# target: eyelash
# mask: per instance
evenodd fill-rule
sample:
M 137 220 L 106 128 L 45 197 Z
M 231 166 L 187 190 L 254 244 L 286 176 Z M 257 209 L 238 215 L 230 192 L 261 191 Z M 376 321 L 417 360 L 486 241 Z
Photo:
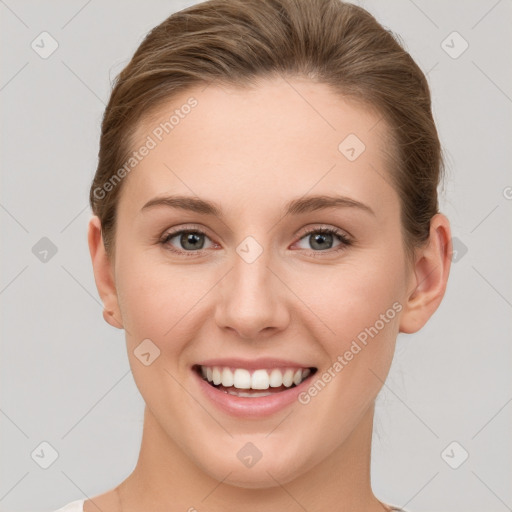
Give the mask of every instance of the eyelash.
M 315 257 L 322 257 L 321 254 L 324 253 L 330 254 L 337 253 L 344 250 L 354 243 L 343 232 L 335 228 L 321 227 L 323 228 L 309 228 L 304 231 L 300 237 L 299 241 L 313 233 L 328 234 L 334 235 L 341 243 L 338 248 L 321 251 L 310 251 L 309 254 Z M 204 235 L 207 237 L 209 236 L 202 230 L 196 228 L 182 229 L 167 233 L 164 236 L 159 242 L 164 247 L 174 253 L 188 257 L 195 257 L 202 249 L 195 251 L 184 251 L 173 248 L 169 243 L 172 238 L 183 233 Z

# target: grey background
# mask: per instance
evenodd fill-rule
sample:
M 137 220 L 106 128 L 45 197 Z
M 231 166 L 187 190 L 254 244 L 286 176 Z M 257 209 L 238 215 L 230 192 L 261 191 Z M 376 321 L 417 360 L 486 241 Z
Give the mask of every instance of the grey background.
M 110 82 L 128 61 L 146 32 L 173 12 L 196 1 L 40 1 L 0 0 L 2 61 L 0 85 L 2 110 L 0 223 L 2 228 L 0 292 L 1 332 L 1 429 L 0 510 L 5 511 L 51 511 L 72 500 L 93 496 L 114 487 L 130 473 L 136 463 L 141 435 L 143 404 L 130 372 L 122 331 L 109 327 L 102 319 L 102 306 L 95 287 L 85 233 L 90 214 L 87 197 L 96 162 L 101 116 L 110 91 Z M 449 216 L 458 249 L 444 302 L 424 329 L 413 335 L 400 335 L 391 372 L 377 401 L 371 482 L 378 498 L 411 511 L 512 511 L 512 411 L 511 276 L 512 188 L 511 159 L 512 95 L 511 65 L 512 1 L 375 0 L 359 2 L 397 34 L 428 76 L 432 89 L 435 116 L 446 155 L 448 175 L 441 199 L 442 211 Z M 30 46 L 43 30 L 49 32 L 60 46 L 49 58 L 43 60 Z M 59 456 L 47 470 L 40 467 L 44 457 L 37 458 L 42 442 L 50 443 Z M 50 239 L 57 251 L 40 261 L 42 237 Z M 447 38 L 455 30 L 470 46 L 456 59 L 444 50 L 457 53 L 462 47 L 462 39 Z M 444 458 L 440 455 L 453 440 L 460 444 Z M 450 468 L 461 460 L 464 449 L 470 456 L 458 469 Z

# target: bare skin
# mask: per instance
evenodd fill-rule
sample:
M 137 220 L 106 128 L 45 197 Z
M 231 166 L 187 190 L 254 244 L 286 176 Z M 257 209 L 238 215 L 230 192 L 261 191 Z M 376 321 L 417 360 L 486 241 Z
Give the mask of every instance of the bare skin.
M 88 237 L 96 284 L 105 307 L 104 318 L 115 327 L 125 329 L 129 360 L 135 381 L 146 403 L 140 457 L 131 475 L 116 488 L 84 502 L 84 512 L 187 511 L 229 512 L 302 511 L 379 512 L 390 509 L 373 495 L 370 479 L 371 444 L 375 399 L 391 366 L 397 334 L 417 332 L 438 308 L 444 294 L 450 267 L 450 227 L 445 215 L 437 214 L 431 221 L 429 242 L 415 250 L 414 262 L 407 259 L 401 227 L 399 195 L 390 184 L 386 125 L 377 113 L 334 94 L 327 86 L 304 79 L 267 79 L 250 89 L 198 86 L 175 97 L 152 118 L 139 126 L 134 147 L 140 147 L 158 123 L 193 96 L 199 104 L 125 177 L 118 210 L 115 256 L 110 261 L 104 249 L 98 217 L 91 218 Z M 365 328 L 382 324 L 382 329 L 306 404 L 297 402 L 269 416 L 249 419 L 233 416 L 217 408 L 200 389 L 191 368 L 197 361 L 215 357 L 238 357 L 249 360 L 263 356 L 294 360 L 318 368 L 318 375 L 328 372 Z M 148 200 L 173 193 L 215 201 L 223 209 L 223 217 L 162 206 L 143 209 Z M 341 195 L 366 206 L 347 206 L 283 215 L 283 207 L 289 200 L 314 195 Z M 303 228 L 335 227 L 351 241 L 347 246 L 334 235 L 329 249 L 318 249 Z M 184 247 L 179 235 L 160 244 L 166 234 L 180 230 L 202 231 L 200 251 Z M 150 366 L 142 365 L 133 350 L 148 337 L 161 352 Z M 264 249 L 250 265 L 238 255 L 236 248 L 249 235 Z M 365 150 L 351 162 L 337 147 L 351 133 L 365 144 Z M 237 452 L 250 441 L 264 454 L 250 469 L 237 459 Z

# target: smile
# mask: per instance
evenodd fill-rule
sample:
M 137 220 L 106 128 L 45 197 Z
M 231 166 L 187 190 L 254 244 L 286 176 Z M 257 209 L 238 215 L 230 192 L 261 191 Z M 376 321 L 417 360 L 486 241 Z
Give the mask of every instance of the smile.
M 217 366 L 195 365 L 194 369 L 202 378 L 212 386 L 223 392 L 234 396 L 243 397 L 260 397 L 272 395 L 300 385 L 303 381 L 316 371 L 316 368 L 311 367 L 303 368 L 296 368 L 290 367 L 249 369 L 247 368 L 238 368 L 226 366 Z

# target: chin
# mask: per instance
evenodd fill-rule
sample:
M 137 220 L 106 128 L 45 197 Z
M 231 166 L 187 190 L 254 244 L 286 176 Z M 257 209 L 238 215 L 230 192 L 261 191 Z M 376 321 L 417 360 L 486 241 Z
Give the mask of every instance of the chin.
M 212 478 L 225 484 L 240 488 L 251 489 L 264 489 L 283 485 L 295 479 L 301 474 L 301 470 L 306 463 L 294 449 L 294 453 L 279 453 L 279 447 L 268 447 L 262 452 L 260 460 L 245 463 L 236 456 L 219 458 L 217 454 L 212 453 L 206 461 L 198 461 L 203 470 Z M 267 458 L 264 452 L 268 453 Z
M 293 471 L 285 470 L 272 466 L 268 467 L 262 466 L 256 469 L 257 467 L 240 469 L 241 468 L 232 468 L 232 471 L 227 478 L 226 473 L 213 476 L 224 484 L 244 489 L 266 489 L 271 488 L 288 483 L 297 477 L 296 467 Z

